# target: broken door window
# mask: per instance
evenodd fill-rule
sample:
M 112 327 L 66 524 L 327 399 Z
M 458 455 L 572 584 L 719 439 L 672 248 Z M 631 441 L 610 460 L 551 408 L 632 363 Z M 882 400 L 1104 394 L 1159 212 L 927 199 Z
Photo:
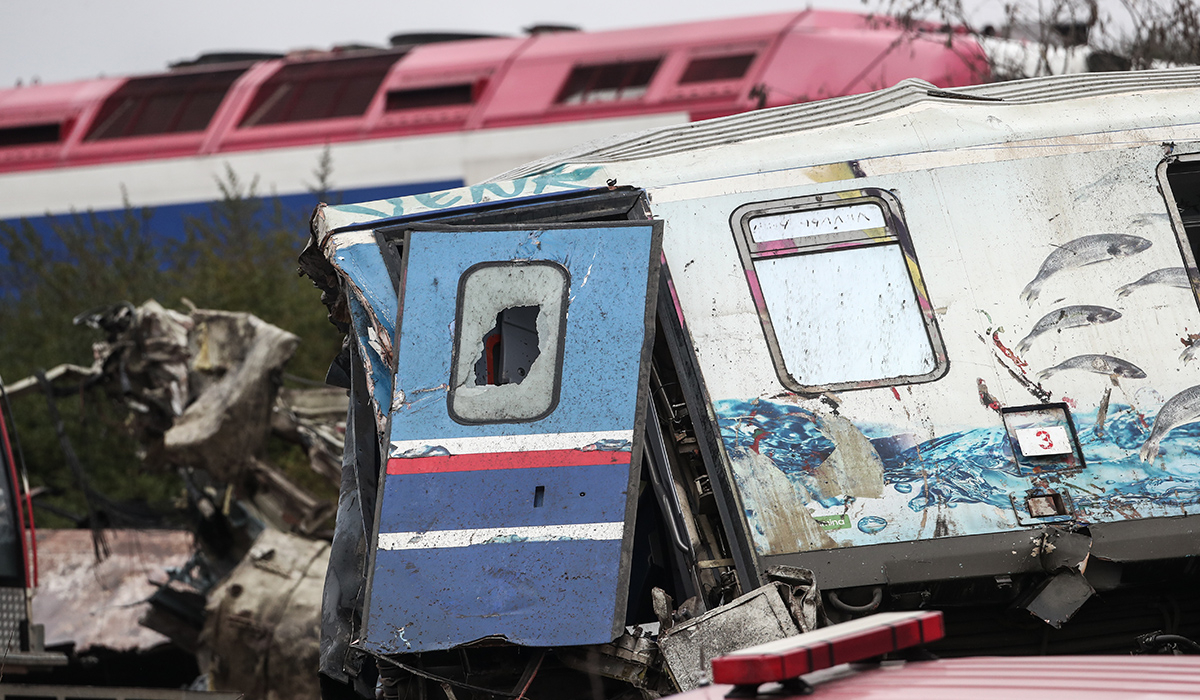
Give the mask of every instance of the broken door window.
M 944 374 L 947 365 L 944 352 L 915 257 L 894 196 L 880 189 L 859 191 L 747 205 L 734 212 L 735 234 L 750 286 L 781 383 L 793 390 L 845 389 L 934 380 Z
M 540 420 L 552 411 L 558 400 L 570 273 L 558 263 L 544 261 L 479 262 L 463 274 L 459 284 L 456 323 L 457 331 L 448 403 L 450 414 L 457 422 L 470 424 Z

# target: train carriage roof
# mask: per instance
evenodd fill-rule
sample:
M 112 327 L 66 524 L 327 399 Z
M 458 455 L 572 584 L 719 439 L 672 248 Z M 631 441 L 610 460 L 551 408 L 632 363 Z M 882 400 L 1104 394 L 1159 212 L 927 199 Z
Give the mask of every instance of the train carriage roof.
M 1151 71 L 1070 75 L 998 83 L 946 90 L 920 80 L 907 79 L 886 90 L 765 110 L 611 137 L 527 164 L 482 184 L 436 193 L 323 208 L 322 231 L 331 233 L 342 227 L 397 221 L 442 209 L 486 204 L 492 201 L 598 187 L 615 178 L 622 185 L 644 187 L 925 151 L 930 152 L 1125 129 L 1149 129 L 1196 121 L 1193 91 L 1200 89 L 1200 67 Z M 752 150 L 752 157 L 711 157 L 713 150 L 735 146 Z M 1146 93 L 1160 93 L 1160 99 L 1147 102 Z M 780 139 L 788 139 L 787 148 L 777 147 Z M 1063 103 L 1087 101 L 1074 107 Z M 770 148 L 755 147 L 769 141 Z M 1003 127 L 995 120 L 1001 114 Z

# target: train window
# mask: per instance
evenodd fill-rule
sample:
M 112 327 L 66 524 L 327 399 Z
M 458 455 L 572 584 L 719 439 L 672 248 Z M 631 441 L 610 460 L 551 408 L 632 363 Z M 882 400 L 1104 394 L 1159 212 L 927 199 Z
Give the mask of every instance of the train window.
M 389 91 L 386 97 L 386 112 L 398 111 L 439 107 L 447 107 L 473 104 L 480 91 L 473 83 Z
M 1159 171 L 1160 188 L 1168 201 L 1177 235 L 1187 274 L 1194 288 L 1200 288 L 1200 270 L 1196 267 L 1200 259 L 1200 154 L 1187 154 L 1163 163 Z
M 0 147 L 26 146 L 58 142 L 60 138 L 61 126 L 56 123 L 49 123 L 0 128 Z
M 525 262 L 482 262 L 469 268 L 459 282 L 456 321 L 456 337 L 448 402 L 450 416 L 459 423 L 472 424 L 534 421 L 549 415 L 557 404 L 560 384 L 569 283 L 569 272 L 560 264 L 542 261 Z
M 558 104 L 575 104 L 616 101 L 637 99 L 644 95 L 661 61 L 661 57 L 648 60 L 577 66 L 573 69 L 556 98 Z
M 263 125 L 298 122 L 340 117 L 360 116 L 366 111 L 384 78 L 400 56 L 396 52 L 362 57 L 322 61 L 313 61 L 285 64 L 259 88 L 238 127 L 244 128 Z
M 232 70 L 184 73 L 133 79 L 128 81 L 104 102 L 84 140 L 90 141 L 148 135 L 202 131 L 207 127 L 228 90 L 245 69 L 240 68 Z
M 691 60 L 680 79 L 680 84 L 739 79 L 745 75 L 755 57 L 754 53 L 736 55 L 696 58 Z
M 884 190 L 863 190 L 743 206 L 734 213 L 735 235 L 748 280 L 781 383 L 795 391 L 839 390 L 936 380 L 947 370 L 946 356 L 897 200 Z

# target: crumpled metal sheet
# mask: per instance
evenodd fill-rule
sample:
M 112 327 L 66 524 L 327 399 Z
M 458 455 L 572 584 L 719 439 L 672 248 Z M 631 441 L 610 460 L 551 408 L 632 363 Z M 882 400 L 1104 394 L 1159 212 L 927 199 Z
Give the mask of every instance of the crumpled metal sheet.
M 235 569 L 209 596 L 199 658 L 202 670 L 208 673 L 216 690 L 242 690 L 247 700 L 321 700 L 316 671 L 318 663 L 318 633 L 324 577 L 329 559 L 329 544 L 267 529 Z
M 815 574 L 811 570 L 795 566 L 777 565 L 767 569 L 765 573 L 767 580 L 781 585 L 779 590 L 801 632 L 809 632 L 829 623 L 823 608 L 821 595 L 816 583 Z
M 800 632 L 783 597 L 784 591 L 790 592 L 788 584 L 774 583 L 759 588 L 700 616 L 674 626 L 659 637 L 659 647 L 671 678 L 682 692 L 711 682 L 711 659 L 743 648 L 796 635 Z
M 45 627 L 45 641 L 48 646 L 73 643 L 78 653 L 97 647 L 118 651 L 145 651 L 171 642 L 164 635 L 139 625 L 139 618 L 149 610 L 148 599 L 167 577 L 166 569 L 184 566 L 194 551 L 194 535 L 187 531 L 163 530 L 109 530 L 105 532 L 112 553 L 102 561 L 96 562 L 90 529 L 41 530 L 37 533 L 40 585 L 33 599 L 33 620 Z
M 164 447 L 170 461 L 206 468 L 215 478 L 228 482 L 245 464 L 246 456 L 257 453 L 265 443 L 270 430 L 270 417 L 275 398 L 275 387 L 269 377 L 287 362 L 299 342 L 298 337 L 248 314 L 221 311 L 197 310 L 191 314 L 197 328 L 189 335 L 192 383 L 201 385 L 191 388 L 195 398 L 164 435 Z

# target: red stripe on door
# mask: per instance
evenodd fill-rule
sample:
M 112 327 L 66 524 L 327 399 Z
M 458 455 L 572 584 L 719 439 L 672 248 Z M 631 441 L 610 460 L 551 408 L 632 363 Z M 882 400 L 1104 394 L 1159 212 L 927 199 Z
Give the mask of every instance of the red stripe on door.
M 392 458 L 388 460 L 387 471 L 388 475 L 437 473 L 467 471 L 576 466 L 597 466 L 611 464 L 629 465 L 632 453 L 625 451 L 586 450 L 567 449 L 559 450 L 446 455 L 406 458 Z

